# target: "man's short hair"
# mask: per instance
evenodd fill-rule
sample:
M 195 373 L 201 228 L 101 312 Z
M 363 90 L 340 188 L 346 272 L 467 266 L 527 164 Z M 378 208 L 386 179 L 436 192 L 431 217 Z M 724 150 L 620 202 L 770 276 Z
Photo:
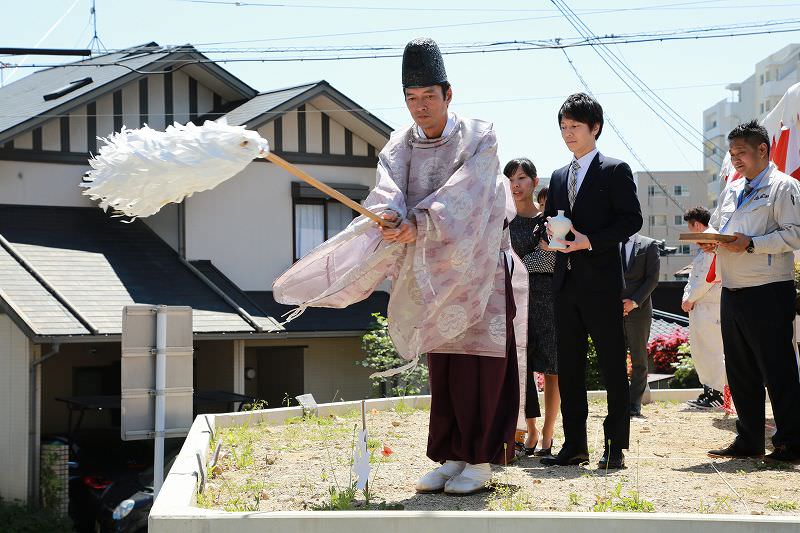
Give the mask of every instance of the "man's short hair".
M 584 93 L 577 93 L 569 96 L 562 105 L 558 113 L 558 122 L 559 127 L 563 118 L 567 118 L 579 122 L 587 124 L 591 130 L 596 124 L 600 124 L 595 139 L 599 139 L 604 124 L 603 111 L 601 105 L 592 97 Z
M 710 219 L 710 212 L 706 208 L 701 206 L 698 206 L 688 210 L 683 216 L 683 220 L 687 222 L 697 222 L 705 226 L 708 226 Z
M 728 134 L 727 139 L 730 142 L 736 139 L 741 139 L 757 149 L 762 143 L 767 145 L 767 156 L 769 156 L 770 150 L 770 140 L 769 135 L 765 127 L 761 125 L 755 119 L 738 125 Z
M 509 178 L 516 172 L 518 168 L 522 168 L 526 175 L 532 179 L 537 178 L 537 171 L 535 166 L 531 160 L 527 158 L 517 158 L 508 162 L 504 168 L 503 172 L 505 176 Z

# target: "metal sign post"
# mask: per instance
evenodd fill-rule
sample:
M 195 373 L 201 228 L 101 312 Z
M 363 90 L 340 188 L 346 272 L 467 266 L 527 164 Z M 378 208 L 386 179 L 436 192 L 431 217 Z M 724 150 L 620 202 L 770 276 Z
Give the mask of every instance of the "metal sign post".
M 192 311 L 190 307 L 171 306 L 131 305 L 123 308 L 121 392 L 122 419 L 121 436 L 123 440 L 154 439 L 154 494 L 158 494 L 164 478 L 164 438 L 187 436 L 193 417 L 193 350 Z

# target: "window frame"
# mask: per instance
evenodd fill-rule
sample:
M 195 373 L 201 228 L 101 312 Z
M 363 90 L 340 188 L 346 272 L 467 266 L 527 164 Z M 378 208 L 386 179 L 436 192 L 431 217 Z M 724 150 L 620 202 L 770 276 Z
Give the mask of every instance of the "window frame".
M 323 205 L 323 242 L 329 239 L 328 206 L 331 202 L 342 205 L 339 201 L 304 183 L 298 182 L 291 182 L 292 211 L 292 263 L 296 262 L 301 258 L 297 256 L 297 217 L 296 209 L 297 205 Z M 369 188 L 363 185 L 341 184 L 332 184 L 332 186 L 356 202 L 361 202 L 369 194 Z M 356 211 L 351 209 L 352 218 L 354 219 L 359 215 Z

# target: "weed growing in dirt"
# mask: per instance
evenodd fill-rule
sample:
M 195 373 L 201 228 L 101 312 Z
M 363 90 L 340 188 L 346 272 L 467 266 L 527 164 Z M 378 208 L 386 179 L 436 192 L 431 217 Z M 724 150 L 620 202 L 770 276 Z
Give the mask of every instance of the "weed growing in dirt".
M 490 482 L 489 487 L 493 491 L 487 502 L 487 509 L 493 511 L 530 511 L 535 509 L 535 505 L 531 500 L 529 496 L 521 491 L 519 486 L 506 483 L 496 482 Z
M 622 495 L 622 483 L 618 481 L 615 487 L 607 496 L 597 495 L 597 501 L 592 509 L 595 512 L 654 512 L 654 507 L 652 502 L 640 498 L 639 493 L 635 491 L 630 492 L 629 496 Z
M 771 501 L 765 506 L 772 510 L 779 511 L 794 511 L 800 509 L 800 507 L 797 503 L 788 501 Z
M 568 501 L 566 510 L 568 511 L 572 511 L 574 507 L 580 505 L 580 499 L 577 493 L 571 492 L 573 493 L 569 493 L 568 497 Z

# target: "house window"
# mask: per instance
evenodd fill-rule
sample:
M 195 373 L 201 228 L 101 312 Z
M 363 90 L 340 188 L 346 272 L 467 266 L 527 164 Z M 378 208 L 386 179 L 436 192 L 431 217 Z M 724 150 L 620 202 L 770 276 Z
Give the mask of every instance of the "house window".
M 661 196 L 663 195 L 663 191 L 658 187 L 653 185 L 649 185 L 651 186 L 648 186 L 648 196 L 650 197 Z
M 666 226 L 667 216 L 665 215 L 649 215 L 649 226 Z
M 765 75 L 761 74 L 759 79 L 760 81 L 759 80 L 760 85 L 763 85 L 764 83 L 764 76 Z
M 294 237 L 293 260 L 297 261 L 323 242 L 341 232 L 357 216 L 356 212 L 307 184 L 302 183 L 292 183 L 292 189 L 294 224 Z M 355 201 L 360 201 L 367 197 L 368 188 L 360 185 L 335 185 L 338 190 Z
M 690 245 L 686 244 L 679 244 L 678 247 L 677 254 L 682 255 L 689 255 L 691 251 L 690 249 Z
M 676 196 L 688 196 L 689 192 L 688 187 L 681 185 L 674 185 L 673 188 L 673 194 Z
M 674 225 L 679 226 L 683 225 L 684 221 L 683 220 L 683 216 L 681 215 L 675 215 L 674 218 Z
M 763 101 L 760 105 L 760 113 L 764 114 L 764 104 Z

